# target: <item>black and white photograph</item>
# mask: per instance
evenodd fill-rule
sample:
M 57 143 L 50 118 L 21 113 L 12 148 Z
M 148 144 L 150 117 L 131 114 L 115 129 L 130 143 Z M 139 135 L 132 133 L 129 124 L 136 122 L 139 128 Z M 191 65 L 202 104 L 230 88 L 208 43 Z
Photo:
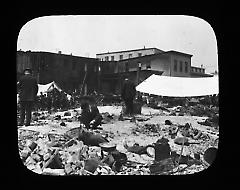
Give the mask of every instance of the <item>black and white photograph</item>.
M 37 174 L 50 176 L 115 175 L 187 175 L 199 173 L 209 168 L 214 162 L 217 156 L 219 137 L 219 79 L 217 39 L 213 27 L 206 21 L 199 17 L 184 15 L 54 15 L 38 17 L 24 24 L 18 34 L 16 56 L 17 128 L 19 157 L 23 164 L 29 171 Z

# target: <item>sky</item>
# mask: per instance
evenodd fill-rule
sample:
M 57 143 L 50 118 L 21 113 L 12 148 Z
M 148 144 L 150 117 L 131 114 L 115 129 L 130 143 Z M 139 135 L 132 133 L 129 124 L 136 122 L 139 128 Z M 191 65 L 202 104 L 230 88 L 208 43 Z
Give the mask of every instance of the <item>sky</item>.
M 206 73 L 211 73 L 218 69 L 217 40 L 213 29 L 209 23 L 202 19 L 197 17 L 180 15 L 97 15 L 65 15 L 63 16 L 48 16 L 36 18 L 23 25 L 18 35 L 17 50 L 28 51 L 41 51 L 57 53 L 59 50 L 64 54 L 71 54 L 77 56 L 90 57 L 95 58 L 98 53 L 136 49 L 140 49 L 144 47 L 149 48 L 157 48 L 166 51 L 174 50 L 193 55 L 192 58 L 192 66 L 202 66 L 206 69 Z

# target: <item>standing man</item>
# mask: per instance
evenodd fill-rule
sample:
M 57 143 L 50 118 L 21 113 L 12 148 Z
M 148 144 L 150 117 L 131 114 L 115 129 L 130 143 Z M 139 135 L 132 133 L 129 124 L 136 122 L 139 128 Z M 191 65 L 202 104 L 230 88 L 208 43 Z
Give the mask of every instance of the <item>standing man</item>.
M 34 100 L 35 102 L 38 90 L 38 86 L 36 78 L 35 79 L 32 75 L 32 70 L 28 68 L 24 70 L 24 76 L 22 76 L 19 80 L 17 87 L 19 91 L 20 109 L 20 121 L 19 126 L 21 126 L 25 123 L 24 122 L 26 116 L 26 121 L 25 126 L 29 126 L 31 121 L 31 116 Z
M 136 93 L 136 89 L 134 83 L 127 78 L 124 81 L 123 87 L 122 89 L 121 96 L 125 103 L 126 107 L 126 114 L 128 114 L 132 115 L 133 113 L 133 101 L 135 97 Z

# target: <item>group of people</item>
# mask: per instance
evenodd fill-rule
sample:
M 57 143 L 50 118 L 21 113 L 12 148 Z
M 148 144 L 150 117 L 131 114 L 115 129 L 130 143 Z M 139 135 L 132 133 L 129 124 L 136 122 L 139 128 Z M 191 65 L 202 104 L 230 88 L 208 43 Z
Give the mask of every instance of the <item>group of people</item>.
M 62 108 L 68 108 L 75 103 L 72 98 L 69 102 L 64 92 L 53 91 L 44 96 L 43 92 L 37 99 L 38 87 L 37 79 L 32 76 L 32 70 L 28 68 L 24 70 L 24 76 L 22 76 L 17 84 L 17 88 L 19 93 L 20 113 L 20 121 L 17 126 L 29 126 L 31 121 L 31 117 L 34 103 L 37 103 L 37 107 L 41 110 L 50 110 L 53 108 L 57 109 Z M 79 118 L 80 124 L 85 126 L 87 129 L 92 128 L 98 128 L 103 118 L 100 113 L 96 105 L 96 102 L 94 98 L 88 98 L 90 97 L 81 100 L 81 108 L 82 112 Z M 135 86 L 133 82 L 126 78 L 122 90 L 121 95 L 122 99 L 125 103 L 126 107 L 126 111 L 125 114 L 133 115 L 134 109 L 133 102 L 136 95 L 136 91 Z
M 47 93 L 47 94 L 40 93 L 40 96 L 37 97 L 37 103 L 36 101 L 37 110 L 42 110 L 40 111 L 46 110 L 50 111 L 51 110 L 57 110 L 61 109 L 66 110 L 64 109 L 69 109 L 71 105 L 71 103 L 68 99 L 66 94 L 62 91 L 60 92 L 57 90 L 53 89 L 52 91 L 48 92 Z

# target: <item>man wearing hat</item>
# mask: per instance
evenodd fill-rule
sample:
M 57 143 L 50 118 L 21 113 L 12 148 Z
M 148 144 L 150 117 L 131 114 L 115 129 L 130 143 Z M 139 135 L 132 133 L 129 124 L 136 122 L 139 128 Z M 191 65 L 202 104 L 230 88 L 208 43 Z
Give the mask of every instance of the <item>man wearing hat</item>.
M 96 105 L 95 99 L 93 98 L 84 98 L 81 104 L 81 116 L 79 117 L 80 123 L 80 124 L 84 124 L 87 129 L 89 129 L 91 127 L 93 129 L 100 129 L 99 124 L 100 126 L 103 118 L 99 111 L 99 110 Z
M 131 115 L 133 114 L 133 109 L 134 111 L 133 105 L 133 101 L 136 95 L 136 89 L 134 83 L 127 78 L 125 78 L 123 86 L 121 93 L 121 96 L 124 102 L 125 102 L 126 110 L 126 114 Z
M 35 79 L 32 75 L 32 71 L 30 68 L 26 68 L 24 71 L 24 75 L 20 78 L 18 83 L 17 86 L 19 93 L 20 111 L 20 121 L 19 126 L 21 126 L 25 123 L 24 122 L 26 116 L 26 121 L 25 126 L 29 126 L 31 121 L 31 116 L 34 100 L 35 102 L 38 90 L 38 86 L 36 78 Z

